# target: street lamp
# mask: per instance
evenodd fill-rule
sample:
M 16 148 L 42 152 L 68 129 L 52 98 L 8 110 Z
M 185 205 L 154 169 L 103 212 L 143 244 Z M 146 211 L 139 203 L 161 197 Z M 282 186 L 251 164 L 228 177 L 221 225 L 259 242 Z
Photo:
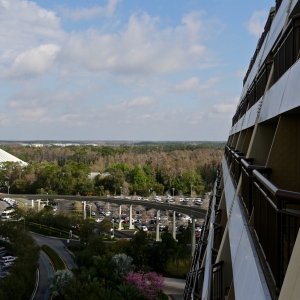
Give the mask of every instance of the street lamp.
M 111 235 L 111 237 L 114 237 L 114 221 L 112 221 Z
M 174 192 L 175 188 L 172 188 L 173 192 L 173 199 L 174 197 Z
M 9 193 L 9 188 L 10 190 L 9 181 L 6 181 L 5 184 L 7 186 L 8 190 L 8 195 Z
M 122 198 L 122 189 L 123 187 L 121 185 L 120 190 L 120 195 Z
M 193 185 L 191 185 L 191 199 L 192 197 L 192 189 Z

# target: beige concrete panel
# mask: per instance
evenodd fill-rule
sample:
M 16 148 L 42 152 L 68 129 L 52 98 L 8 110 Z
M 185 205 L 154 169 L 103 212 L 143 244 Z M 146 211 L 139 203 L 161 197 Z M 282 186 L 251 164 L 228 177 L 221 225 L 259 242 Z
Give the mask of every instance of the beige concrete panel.
M 227 298 L 227 300 L 235 300 L 234 286 L 234 282 L 232 281 L 229 292 Z
M 246 130 L 244 139 L 243 144 L 241 148 L 241 152 L 245 154 L 246 156 L 246 152 L 247 153 L 250 142 L 253 132 L 254 127 L 251 127 Z
M 256 130 L 253 133 L 252 140 L 251 138 L 250 144 L 247 155 L 246 156 L 250 158 L 254 158 L 254 164 L 257 165 L 265 166 L 267 159 L 269 155 L 269 151 L 274 138 L 275 132 L 277 125 L 277 123 L 268 123 L 266 124 L 257 124 Z
M 243 145 L 246 133 L 246 130 L 243 131 L 242 130 L 239 134 L 239 137 L 237 143 L 236 149 L 238 149 L 241 153 L 242 145 Z
M 228 229 L 226 226 L 224 233 L 216 261 L 217 262 L 222 261 L 224 262 L 222 268 L 223 274 L 226 274 L 226 276 L 223 276 L 223 280 L 222 285 L 223 293 L 225 293 L 226 289 L 230 287 L 233 279 L 232 263 L 231 258 L 230 245 L 228 233 Z
M 281 290 L 279 297 L 279 300 L 299 300 L 300 296 L 300 284 L 299 286 L 300 278 L 300 235 L 298 231 L 298 234 L 294 248 L 288 267 L 284 281 Z
M 239 132 L 235 133 L 233 139 L 231 147 L 232 146 L 235 150 L 236 148 L 236 147 L 239 135 Z
M 300 116 L 296 115 L 282 115 L 280 118 L 266 165 L 268 167 L 272 168 L 272 171 L 270 179 L 278 188 L 300 192 L 300 184 L 299 182 L 300 178 L 299 174 L 300 164 L 300 149 L 299 145 L 300 141 Z

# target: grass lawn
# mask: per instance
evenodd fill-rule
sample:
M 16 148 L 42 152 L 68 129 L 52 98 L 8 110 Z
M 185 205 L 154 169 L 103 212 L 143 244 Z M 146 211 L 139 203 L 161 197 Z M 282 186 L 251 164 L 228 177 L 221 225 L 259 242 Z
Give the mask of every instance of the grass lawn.
M 188 272 L 189 272 L 191 264 L 191 259 L 187 259 L 189 260 L 184 260 L 179 262 L 178 269 L 178 274 L 177 271 L 177 266 L 175 263 L 171 262 L 168 263 L 166 272 L 164 275 L 165 277 L 169 277 L 180 278 L 185 279 Z

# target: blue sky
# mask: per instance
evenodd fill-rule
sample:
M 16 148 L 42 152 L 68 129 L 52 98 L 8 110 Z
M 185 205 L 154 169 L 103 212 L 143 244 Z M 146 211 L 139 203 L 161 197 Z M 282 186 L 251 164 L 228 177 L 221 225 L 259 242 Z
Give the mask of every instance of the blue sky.
M 168 140 L 190 141 L 195 140 L 226 140 L 231 126 L 231 119 L 235 111 L 242 88 L 242 81 L 267 18 L 270 7 L 275 5 L 275 0 L 253 0 L 249 1 L 235 0 L 112 0 L 104 1 L 76 0 L 41 0 L 33 1 L 11 0 L 0 0 L 0 140 L 151 140 L 155 141 Z

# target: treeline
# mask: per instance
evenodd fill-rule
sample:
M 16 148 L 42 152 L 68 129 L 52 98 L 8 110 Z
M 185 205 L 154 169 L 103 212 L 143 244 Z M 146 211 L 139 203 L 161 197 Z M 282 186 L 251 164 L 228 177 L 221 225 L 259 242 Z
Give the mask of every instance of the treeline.
M 0 299 L 3 300 L 12 300 L 10 299 L 23 300 L 30 299 L 36 282 L 36 270 L 38 267 L 39 248 L 28 232 L 24 228 L 23 223 L 13 222 L 0 222 L 0 236 L 3 237 L 8 238 L 10 242 L 0 241 L 0 246 L 4 246 L 19 258 L 14 263 L 14 265 L 9 274 L 4 279 L 0 279 Z
M 159 150 L 156 146 L 148 146 L 132 147 L 132 151 L 126 146 L 111 147 L 105 146 L 101 147 L 87 146 L 53 147 L 43 147 L 37 148 L 14 145 L 4 150 L 29 163 L 28 167 L 23 167 L 7 162 L 0 171 L 0 180 L 5 191 L 5 186 L 9 185 L 12 193 L 38 193 L 61 194 L 101 195 L 112 194 L 137 194 L 143 196 L 149 196 L 149 192 L 161 195 L 168 193 L 178 195 L 198 194 L 211 189 L 223 151 L 218 149 L 210 148 L 199 148 L 191 146 L 190 150 L 170 150 L 171 146 Z M 93 178 L 89 177 L 90 172 L 97 172 L 101 174 Z

